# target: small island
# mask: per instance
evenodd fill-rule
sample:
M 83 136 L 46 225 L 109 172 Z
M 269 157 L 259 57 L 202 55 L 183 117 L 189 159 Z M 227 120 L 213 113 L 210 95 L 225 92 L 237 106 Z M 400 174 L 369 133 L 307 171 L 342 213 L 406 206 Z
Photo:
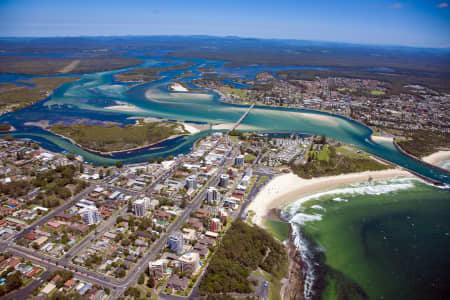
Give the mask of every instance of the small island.
M 193 62 L 185 62 L 185 63 L 177 65 L 167 67 L 157 68 L 137 68 L 121 73 L 116 74 L 114 75 L 116 79 L 122 82 L 137 82 L 144 83 L 151 82 L 156 80 L 161 79 L 160 73 L 168 71 L 178 70 L 185 69 L 191 67 L 196 64 Z
M 142 120 L 138 120 L 137 124 L 131 124 L 121 127 L 114 124 L 108 125 L 97 125 L 77 124 L 67 125 L 57 124 L 48 128 L 51 132 L 69 139 L 74 143 L 81 147 L 90 151 L 97 152 L 101 154 L 109 154 L 115 152 L 127 151 L 150 146 L 158 143 L 164 140 L 189 133 L 185 128 L 183 124 L 165 121 L 161 122 L 152 122 L 146 123 Z

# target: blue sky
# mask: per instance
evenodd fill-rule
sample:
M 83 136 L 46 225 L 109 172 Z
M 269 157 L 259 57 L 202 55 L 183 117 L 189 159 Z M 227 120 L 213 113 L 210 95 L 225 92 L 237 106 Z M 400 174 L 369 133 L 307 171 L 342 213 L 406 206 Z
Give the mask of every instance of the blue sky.
M 182 35 L 201 34 L 222 36 L 231 35 L 247 37 L 304 39 L 309 40 L 337 41 L 368 44 L 404 45 L 426 47 L 450 47 L 450 9 L 448 5 L 449 0 L 411 0 L 407 1 L 365 0 L 361 1 L 345 0 L 326 1 L 322 0 L 289 0 L 269 1 L 265 0 L 189 1 L 169 0 L 165 1 L 101 0 L 80 0 L 74 1 L 52 0 L 0 0 L 0 36 L 40 36 L 121 35 Z

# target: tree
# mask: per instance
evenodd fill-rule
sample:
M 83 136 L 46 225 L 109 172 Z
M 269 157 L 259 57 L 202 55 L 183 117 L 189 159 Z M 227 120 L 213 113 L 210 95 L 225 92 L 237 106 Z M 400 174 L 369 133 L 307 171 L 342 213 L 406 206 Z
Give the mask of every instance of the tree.
M 159 164 L 163 162 L 164 160 L 164 158 L 162 157 L 158 157 L 157 161 Z
M 151 288 L 153 288 L 157 285 L 156 284 L 154 277 L 151 275 L 150 275 L 148 280 L 147 282 L 147 286 Z
M 7 277 L 7 284 L 6 286 L 8 291 L 11 291 L 18 288 L 23 284 L 20 272 L 16 272 Z
M 126 271 L 124 269 L 120 269 L 117 274 L 117 277 L 121 278 L 125 276 L 126 275 Z
M 128 205 L 127 210 L 128 212 L 132 212 L 133 204 L 132 206 L 132 201 L 130 200 L 128 200 Z
M 325 143 L 326 145 L 326 136 L 324 135 L 322 135 L 320 139 L 319 143 L 324 145 Z
M 71 153 L 68 153 L 66 156 L 66 158 L 72 161 L 75 159 L 75 155 Z
M 61 243 L 66 244 L 69 242 L 69 238 L 67 234 L 68 233 L 64 233 L 62 237 L 61 238 Z
M 150 163 L 154 163 L 155 161 L 155 159 L 153 158 L 149 158 L 148 161 Z
M 64 187 L 60 187 L 56 189 L 56 194 L 63 199 L 68 199 L 71 195 L 72 197 L 72 194 L 70 190 L 68 188 Z
M 173 160 L 174 158 L 174 156 L 173 155 L 169 155 L 167 158 L 167 160 Z
M 187 205 L 187 201 L 184 197 L 180 206 L 180 208 L 184 209 Z
M 140 273 L 142 274 L 140 275 L 138 280 L 138 284 L 144 284 L 145 280 L 145 276 L 144 273 Z
M 118 168 L 122 168 L 123 164 L 121 161 L 117 161 L 116 163 L 116 167 Z

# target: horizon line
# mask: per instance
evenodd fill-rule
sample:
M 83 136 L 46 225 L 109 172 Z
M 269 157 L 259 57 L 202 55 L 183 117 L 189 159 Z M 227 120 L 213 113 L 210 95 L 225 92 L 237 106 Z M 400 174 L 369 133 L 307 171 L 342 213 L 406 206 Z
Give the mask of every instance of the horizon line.
M 228 35 L 224 35 L 192 34 L 151 34 L 147 35 L 137 34 L 127 34 L 125 35 L 61 35 L 25 36 L 27 35 L 19 36 L 0 36 L 0 39 L 11 39 L 18 38 L 28 39 L 51 38 L 97 38 L 130 37 L 194 37 L 227 38 L 251 39 L 258 40 L 265 40 L 288 41 L 299 41 L 321 43 L 327 43 L 342 44 L 358 46 L 366 46 L 389 47 L 397 47 L 408 48 L 423 49 L 450 50 L 450 45 L 446 46 L 424 46 L 410 45 L 394 44 L 372 43 L 351 42 L 345 41 L 334 41 L 330 40 L 289 38 L 279 38 L 259 37 Z

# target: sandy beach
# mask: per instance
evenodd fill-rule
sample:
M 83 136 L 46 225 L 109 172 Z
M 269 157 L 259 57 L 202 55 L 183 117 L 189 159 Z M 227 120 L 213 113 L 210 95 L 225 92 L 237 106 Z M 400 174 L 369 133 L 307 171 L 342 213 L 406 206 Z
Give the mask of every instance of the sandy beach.
M 49 126 L 49 122 L 51 121 L 47 120 L 39 120 L 41 121 L 33 122 L 25 122 L 24 125 L 29 126 L 34 126 L 39 127 L 43 129 L 47 129 Z
M 422 160 L 430 164 L 434 165 L 438 165 L 442 162 L 450 158 L 450 151 L 439 151 L 424 157 L 423 156 Z
M 262 189 L 248 207 L 248 210 L 252 210 L 255 214 L 253 221 L 260 226 L 263 226 L 264 217 L 268 214 L 271 209 L 276 208 L 282 208 L 292 202 L 297 200 L 302 197 L 324 191 L 333 189 L 340 186 L 350 184 L 367 181 L 369 178 L 376 179 L 388 179 L 403 176 L 411 176 L 410 173 L 401 169 L 389 169 L 391 170 L 374 171 L 370 171 L 333 176 L 308 179 L 303 179 L 292 173 L 280 175 L 275 178 Z
M 137 112 L 142 111 L 137 107 L 136 106 L 129 104 L 125 104 L 127 105 L 116 105 L 112 106 L 104 107 L 104 109 L 112 110 L 116 110 L 126 112 Z
M 173 91 L 182 92 L 188 92 L 188 89 L 186 88 L 182 85 L 179 83 L 176 82 L 169 84 L 169 90 Z
M 234 123 L 223 123 L 221 124 L 217 124 L 212 126 L 212 129 L 215 130 L 231 130 L 231 129 L 234 125 Z M 245 125 L 240 124 L 237 129 L 240 130 L 257 130 L 258 128 L 253 126 Z
M 375 142 L 388 142 L 393 143 L 393 137 L 380 136 L 376 136 L 372 135 L 371 138 L 372 141 Z

